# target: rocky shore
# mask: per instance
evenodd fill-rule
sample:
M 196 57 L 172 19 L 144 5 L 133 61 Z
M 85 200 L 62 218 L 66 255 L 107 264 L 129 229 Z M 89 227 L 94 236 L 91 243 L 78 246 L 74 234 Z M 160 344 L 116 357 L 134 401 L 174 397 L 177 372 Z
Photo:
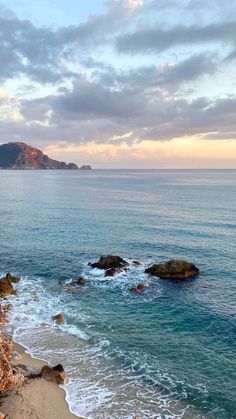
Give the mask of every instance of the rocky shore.
M 6 332 L 6 325 L 9 321 L 9 314 L 14 304 L 14 296 L 18 296 L 17 285 L 20 281 L 19 277 L 7 273 L 0 281 L 0 419 L 6 418 L 13 419 L 71 419 L 77 417 L 69 412 L 65 399 L 64 391 L 58 386 L 67 383 L 68 377 L 61 364 L 51 366 L 40 360 L 35 360 L 25 353 L 22 347 L 13 343 L 11 338 Z M 127 261 L 119 256 L 108 255 L 102 256 L 98 261 L 88 264 L 91 268 L 91 275 L 93 275 L 93 269 L 101 270 L 109 280 L 123 273 L 131 273 L 134 266 L 142 269 L 148 280 L 149 275 L 155 280 L 150 283 L 137 283 L 129 290 L 131 294 L 141 294 L 155 287 L 156 279 L 174 281 L 185 281 L 198 275 L 200 270 L 193 264 L 184 260 L 173 260 L 163 263 L 158 263 L 144 267 L 139 260 Z M 68 282 L 61 280 L 59 282 L 62 292 L 76 292 L 89 290 L 90 284 L 81 275 L 78 279 L 73 279 Z M 58 325 L 62 325 L 66 322 L 63 313 L 54 313 L 50 319 Z M 8 296 L 13 296 L 10 303 L 8 300 Z M 35 294 L 34 301 L 38 301 Z
M 34 359 L 24 352 L 23 348 L 12 341 L 12 339 L 5 331 L 5 327 L 8 322 L 9 313 L 11 309 L 11 305 L 6 298 L 10 295 L 17 294 L 17 290 L 15 290 L 13 284 L 19 282 L 20 278 L 8 274 L 0 280 L 0 419 L 6 418 L 11 419 L 71 419 L 77 417 L 71 413 L 65 400 L 65 392 L 57 385 L 66 383 L 68 379 L 62 365 L 57 365 L 53 367 L 46 365 L 44 361 Z

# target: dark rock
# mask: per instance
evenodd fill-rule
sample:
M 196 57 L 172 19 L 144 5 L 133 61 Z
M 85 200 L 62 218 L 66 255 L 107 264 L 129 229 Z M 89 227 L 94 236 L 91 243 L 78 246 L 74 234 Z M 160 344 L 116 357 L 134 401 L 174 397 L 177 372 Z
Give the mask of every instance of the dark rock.
M 195 276 L 199 274 L 199 270 L 195 265 L 184 260 L 171 260 L 163 264 L 155 264 L 147 269 L 144 272 L 152 275 L 163 279 L 184 280 Z
M 115 268 L 123 268 L 127 266 L 128 266 L 128 264 L 125 260 L 118 256 L 109 255 L 105 256 L 101 256 L 98 262 L 90 264 L 94 268 L 104 269 L 105 270 Z
M 121 272 L 123 271 L 120 269 L 115 268 L 111 268 L 111 269 L 106 270 L 105 275 L 105 277 L 112 277 Z
M 131 263 L 135 266 L 140 266 L 141 264 L 141 262 L 137 260 L 135 260 Z
M 51 368 L 55 371 L 62 372 L 64 371 L 64 369 L 62 365 L 63 364 L 58 364 L 54 367 Z
M 80 170 L 91 170 L 92 169 L 90 165 L 82 165 L 80 168 Z
M 143 291 L 146 287 L 144 284 L 139 284 L 135 287 L 133 287 L 129 290 L 134 293 L 139 293 Z
M 58 365 L 52 368 L 50 366 L 46 365 L 42 368 L 40 375 L 43 378 L 49 381 L 54 382 L 60 385 L 61 384 L 65 384 L 68 382 L 68 378 L 66 373 L 62 365 L 60 364 L 58 364 Z
M 82 277 L 80 277 L 76 282 L 77 285 L 84 286 L 86 283 L 85 279 Z
M 137 293 L 138 292 L 137 287 L 132 287 L 131 289 L 130 287 L 130 292 Z
M 65 320 L 63 314 L 59 314 L 55 315 L 52 317 L 53 321 L 57 323 L 59 325 L 60 325 L 64 324 Z
M 143 284 L 138 284 L 137 287 L 138 291 L 142 291 L 147 287 Z
M 80 286 L 84 286 L 86 283 L 85 279 L 82 277 L 78 278 L 80 279 L 74 280 L 68 284 L 68 286 L 72 286 L 74 287 L 78 285 Z
M 67 165 L 67 169 L 72 170 L 78 170 L 78 166 L 74 163 L 68 163 Z

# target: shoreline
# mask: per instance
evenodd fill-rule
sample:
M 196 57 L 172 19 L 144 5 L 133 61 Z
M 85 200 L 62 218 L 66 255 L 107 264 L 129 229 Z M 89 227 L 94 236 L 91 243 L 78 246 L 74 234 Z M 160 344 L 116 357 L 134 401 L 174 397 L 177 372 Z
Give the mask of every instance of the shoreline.
M 43 378 L 28 379 L 21 387 L 18 387 L 0 395 L 0 410 L 10 419 L 63 419 L 82 419 L 70 411 L 69 406 L 66 400 L 66 394 L 65 390 L 56 384 L 46 380 Z M 21 357 L 12 361 L 12 365 L 23 365 L 33 371 L 38 372 L 45 364 L 48 365 L 46 361 L 32 357 L 23 346 L 14 341 L 13 340 L 14 351 L 18 353 Z

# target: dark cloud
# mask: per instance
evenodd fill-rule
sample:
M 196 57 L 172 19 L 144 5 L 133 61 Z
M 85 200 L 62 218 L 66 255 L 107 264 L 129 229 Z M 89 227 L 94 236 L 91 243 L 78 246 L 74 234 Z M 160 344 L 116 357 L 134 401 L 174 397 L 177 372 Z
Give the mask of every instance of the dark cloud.
M 213 42 L 221 42 L 225 41 L 231 44 L 235 42 L 236 36 L 236 21 L 228 21 L 230 22 L 213 23 L 202 27 L 196 26 L 187 26 L 179 25 L 169 29 L 165 30 L 159 28 L 149 27 L 134 31 L 133 33 L 129 33 L 123 34 L 117 37 L 116 44 L 117 49 L 119 52 L 132 54 L 139 53 L 145 53 L 160 52 L 179 45 L 189 45 Z
M 189 83 L 205 75 L 212 75 L 217 69 L 218 57 L 211 54 L 201 54 L 194 55 L 175 64 L 165 64 L 157 66 L 154 65 L 146 67 L 142 67 L 130 70 L 117 71 L 109 67 L 109 71 L 99 72 L 95 73 L 95 75 L 103 86 L 116 86 L 122 89 L 122 88 L 127 87 L 139 89 L 148 89 L 153 88 L 160 89 L 164 88 L 170 90 L 177 90 L 182 83 Z
M 97 83 L 86 80 L 78 80 L 74 85 L 72 90 L 66 90 L 61 94 L 31 101 L 25 101 L 22 113 L 31 125 L 39 116 L 43 121 L 51 111 L 49 125 L 45 132 L 54 133 L 55 138 L 65 140 L 70 135 L 74 142 L 89 141 L 94 140 L 98 142 L 113 142 L 112 137 L 121 136 L 128 132 L 133 132 L 126 142 L 130 142 L 144 139 L 155 140 L 168 140 L 176 137 L 214 132 L 225 133 L 236 131 L 236 122 L 235 118 L 236 106 L 236 97 L 215 100 L 211 100 L 206 97 L 202 97 L 191 101 L 186 99 L 179 99 L 163 96 L 161 90 L 151 95 L 149 90 L 124 87 L 121 91 L 114 91 L 110 88 L 104 87 Z
M 21 102 L 11 104 L 20 109 L 23 120 L 8 120 L 10 102 L 4 105 L 5 119 L 0 122 L 0 136 L 4 139 L 35 141 L 49 143 L 55 140 L 79 143 L 93 140 L 104 143 L 124 141 L 130 142 L 142 140 L 168 140 L 175 137 L 196 135 L 229 136 L 236 131 L 236 97 L 210 98 L 198 82 L 206 77 L 214 77 L 223 69 L 230 66 L 221 56 L 227 57 L 228 62 L 235 58 L 236 38 L 236 21 L 226 20 L 211 21 L 209 13 L 207 24 L 198 19 L 186 20 L 186 26 L 179 19 L 181 10 L 186 10 L 191 13 L 191 6 L 195 12 L 205 7 L 210 10 L 209 4 L 204 6 L 203 0 L 183 0 L 180 8 L 178 0 L 166 1 L 162 0 L 142 2 L 137 0 L 106 0 L 104 14 L 90 16 L 85 23 L 59 28 L 47 28 L 34 26 L 29 20 L 22 20 L 6 10 L 0 15 L 0 79 L 4 80 L 24 75 L 32 80 L 26 82 L 31 87 L 20 87 L 23 80 L 19 81 L 18 91 L 21 96 Z M 37 97 L 33 87 L 39 84 L 41 93 L 45 83 L 58 83 L 53 91 L 57 93 L 34 99 L 23 99 L 30 96 Z M 220 10 L 219 0 L 210 0 L 213 10 Z M 164 24 L 157 15 L 160 10 L 167 17 Z M 195 100 L 191 99 L 186 93 L 190 86 Z M 131 55 L 142 52 L 142 57 L 139 61 Z M 157 54 L 172 49 L 171 54 L 161 55 Z M 170 7 L 174 18 L 168 16 Z M 128 55 L 117 55 L 117 50 Z M 131 133 L 125 140 L 125 133 Z M 212 49 L 213 41 L 217 46 Z M 181 46 L 181 52 L 177 47 Z

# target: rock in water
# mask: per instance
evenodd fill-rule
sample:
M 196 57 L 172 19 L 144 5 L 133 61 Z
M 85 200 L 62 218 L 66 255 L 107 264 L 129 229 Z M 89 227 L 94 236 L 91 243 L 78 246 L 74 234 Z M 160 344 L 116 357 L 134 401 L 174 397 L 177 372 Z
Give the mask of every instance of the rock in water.
M 82 165 L 80 168 L 80 170 L 91 170 L 92 169 L 90 165 Z
M 107 270 L 106 269 L 105 277 L 112 277 L 121 272 L 123 271 L 119 268 L 112 268 Z
M 45 379 L 49 381 L 54 382 L 58 384 L 65 384 L 68 382 L 68 378 L 66 373 L 62 365 L 60 364 L 59 364 L 54 367 L 53 368 L 47 365 L 44 366 L 41 371 L 40 376 Z
M 97 268 L 106 270 L 115 268 L 116 269 L 120 268 L 120 269 L 125 267 L 129 265 L 128 264 L 125 260 L 118 256 L 110 255 L 106 255 L 108 256 L 101 256 L 98 262 L 93 263 L 90 265 L 94 268 Z
M 180 280 L 184 280 L 195 276 L 199 274 L 199 269 L 193 264 L 187 261 L 183 260 L 171 260 L 163 264 L 155 264 L 145 270 L 145 273 L 147 273 L 160 278 L 165 279 Z
M 82 286 L 86 285 L 86 282 L 84 278 L 83 277 L 79 277 L 78 279 L 72 281 L 69 285 L 74 286 L 78 286 L 76 285 Z
M 52 317 L 53 321 L 57 323 L 59 325 L 60 325 L 64 324 L 65 320 L 63 314 L 59 314 L 55 315 Z
M 137 260 L 134 260 L 132 263 L 133 265 L 137 267 L 141 265 L 141 262 Z
M 144 284 L 139 284 L 135 287 L 133 287 L 129 290 L 134 293 L 139 293 L 143 291 L 146 287 Z

